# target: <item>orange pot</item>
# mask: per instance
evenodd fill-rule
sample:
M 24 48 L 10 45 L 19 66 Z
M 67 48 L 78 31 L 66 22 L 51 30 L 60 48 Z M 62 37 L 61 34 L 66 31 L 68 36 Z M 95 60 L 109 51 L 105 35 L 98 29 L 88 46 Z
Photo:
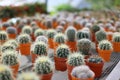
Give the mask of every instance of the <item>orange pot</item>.
M 14 77 L 16 77 L 18 73 L 19 67 L 19 62 L 18 64 L 10 66 L 13 71 L 14 75 Z
M 26 56 L 30 55 L 30 53 L 31 43 L 28 43 L 24 44 L 20 44 L 20 50 L 21 54 Z
M 54 43 L 52 38 L 49 38 L 48 40 L 49 48 L 54 49 Z
M 31 53 L 32 59 L 32 63 L 34 63 L 36 59 L 36 58 L 39 56 L 33 53 Z
M 112 41 L 112 35 L 110 34 L 108 34 L 107 37 L 108 40 L 111 41 Z
M 2 22 L 6 22 L 9 18 L 2 18 Z
M 72 52 L 76 52 L 77 50 L 77 46 L 76 48 L 77 42 L 76 41 L 72 42 L 71 41 L 67 41 L 66 43 L 69 47 L 71 51 Z
M 112 50 L 104 50 L 98 49 L 98 52 L 101 57 L 107 62 L 110 61 L 110 57 L 111 57 Z
M 112 42 L 113 44 L 113 51 L 118 53 L 119 51 L 120 53 L 120 42 Z
M 56 42 L 54 42 L 54 53 L 55 53 L 57 48 L 60 44 Z
M 40 76 L 40 80 L 51 80 L 53 73 L 52 72 L 48 74 L 38 75 Z
M 95 35 L 96 34 L 92 32 L 91 35 L 92 33 L 91 37 L 92 35 L 92 41 L 95 42 L 96 40 Z
M 68 76 L 69 80 L 72 80 L 71 73 L 73 69 L 75 66 L 72 66 L 68 64 L 67 65 Z
M 79 79 L 73 76 L 72 75 L 72 80 L 94 80 L 94 77 L 83 79 Z
M 16 34 L 9 34 L 8 33 L 9 39 L 15 39 L 16 38 Z
M 65 71 L 67 69 L 66 60 L 68 59 L 64 58 L 61 58 L 54 56 L 55 66 L 56 70 L 61 71 Z

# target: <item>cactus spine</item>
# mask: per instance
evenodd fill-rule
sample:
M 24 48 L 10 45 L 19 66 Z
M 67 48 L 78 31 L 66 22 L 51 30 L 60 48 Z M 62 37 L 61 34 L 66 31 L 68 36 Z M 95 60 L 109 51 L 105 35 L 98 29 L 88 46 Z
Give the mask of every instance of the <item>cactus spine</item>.
M 89 32 L 83 30 L 79 30 L 77 33 L 77 39 L 79 40 L 85 38 L 90 39 L 90 35 Z
M 8 27 L 6 31 L 7 33 L 12 34 L 17 34 L 17 32 L 16 28 L 12 27 Z
M 36 29 L 38 30 L 35 30 L 34 35 L 36 37 L 44 35 L 44 30 L 40 29 Z
M 7 32 L 3 31 L 0 31 L 0 40 L 7 40 L 8 39 L 8 35 Z
M 51 29 L 46 32 L 48 33 L 46 33 L 48 38 L 52 38 L 53 39 L 56 34 L 56 31 L 53 29 Z
M 29 35 L 32 34 L 32 28 L 29 26 L 24 26 L 22 29 L 22 33 L 25 33 Z
M 54 40 L 55 42 L 60 43 L 65 43 L 65 35 L 61 33 L 59 33 L 55 35 Z
M 118 32 L 114 33 L 113 36 L 112 41 L 115 42 L 120 42 L 120 33 Z

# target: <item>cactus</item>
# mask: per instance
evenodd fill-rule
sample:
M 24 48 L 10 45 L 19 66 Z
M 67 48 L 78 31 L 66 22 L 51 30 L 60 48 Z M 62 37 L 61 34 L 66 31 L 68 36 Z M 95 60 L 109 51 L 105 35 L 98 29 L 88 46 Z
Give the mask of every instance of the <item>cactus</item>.
M 60 33 L 64 30 L 63 26 L 57 26 L 56 30 L 59 34 Z
M 77 35 L 77 39 L 79 40 L 83 38 L 91 39 L 90 38 L 90 33 L 86 31 L 82 30 L 79 30 L 76 35 Z
M 48 42 L 48 38 L 45 36 L 38 36 L 35 41 L 36 42 L 42 41 L 43 42 L 47 44 Z
M 85 64 L 83 55 L 81 55 L 81 54 L 76 52 L 76 53 L 71 54 L 68 56 L 67 63 L 72 66 L 79 66 Z
M 85 79 L 85 80 L 89 78 L 94 78 L 95 75 L 93 71 L 89 69 L 89 67 L 85 65 L 83 65 L 73 68 L 72 73 L 71 71 L 71 75 L 79 79 Z
M 91 48 L 91 41 L 88 39 L 84 39 L 86 38 L 78 40 L 77 46 L 79 51 L 82 52 L 83 55 L 88 55 Z
M 8 28 L 10 25 L 10 24 L 6 22 L 4 23 L 3 23 L 2 27 L 4 27 Z
M 3 31 L 0 31 L 0 40 L 7 40 L 8 39 L 8 35 L 7 32 Z
M 98 47 L 99 49 L 104 50 L 109 50 L 113 49 L 112 44 L 107 40 L 103 40 L 99 42 Z
M 54 68 L 53 63 L 47 56 L 40 56 L 42 57 L 38 57 L 35 62 L 34 69 L 37 74 L 48 74 L 52 72 Z
M 49 29 L 46 34 L 48 38 L 54 38 L 55 34 L 56 36 L 56 31 L 53 29 Z
M 54 38 L 54 42 L 61 43 L 65 43 L 65 35 L 61 33 L 59 33 L 55 35 Z
M 32 34 L 32 28 L 29 26 L 24 26 L 22 29 L 22 33 L 25 33 L 29 35 Z
M 9 40 L 6 42 L 6 44 L 10 44 L 14 46 L 16 48 L 19 46 L 17 41 L 13 39 Z
M 45 21 L 45 26 L 48 28 L 52 28 L 53 27 L 52 24 L 52 20 L 48 19 Z
M 44 35 L 44 30 L 40 29 L 36 29 L 38 30 L 35 30 L 34 35 L 36 37 L 43 35 Z
M 3 55 L 2 53 L 2 57 L 1 60 L 3 64 L 11 66 L 14 65 L 18 64 L 18 55 L 17 51 L 6 51 Z
M 31 39 L 29 35 L 27 34 L 20 34 L 17 39 L 18 43 L 19 43 L 23 44 L 31 42 Z
M 39 80 L 41 79 L 37 76 L 38 75 L 33 72 L 24 72 L 20 74 L 19 74 L 17 78 L 17 80 Z M 29 75 L 29 76 L 28 77 L 28 75 Z
M 98 64 L 103 62 L 103 59 L 97 55 L 92 55 L 94 56 L 90 56 L 87 61 L 93 63 L 97 63 Z
M 94 25 L 91 29 L 93 33 L 95 33 L 100 30 L 100 27 L 98 25 Z
M 35 42 L 34 45 L 33 49 L 33 53 L 39 55 L 47 55 L 47 44 L 43 43 L 45 42 L 39 41 L 41 42 Z
M 96 31 L 96 35 L 95 33 L 97 41 L 99 42 L 106 39 L 107 37 L 106 32 L 102 30 L 101 30 L 97 32 Z
M 16 28 L 12 27 L 8 27 L 6 31 L 7 33 L 12 34 L 17 34 L 17 32 Z
M 0 80 L 13 80 L 12 71 L 8 66 L 1 64 L 0 65 Z
M 114 33 L 113 36 L 112 41 L 115 42 L 120 42 L 120 33 L 118 32 Z
M 70 26 L 70 27 L 67 28 L 66 33 L 66 34 L 68 41 L 75 41 L 76 36 L 75 38 L 76 34 L 76 29 L 75 28 Z
M 68 46 L 64 44 L 62 44 L 59 46 L 58 47 L 56 51 L 56 56 L 62 58 L 67 58 L 70 53 L 70 50 Z

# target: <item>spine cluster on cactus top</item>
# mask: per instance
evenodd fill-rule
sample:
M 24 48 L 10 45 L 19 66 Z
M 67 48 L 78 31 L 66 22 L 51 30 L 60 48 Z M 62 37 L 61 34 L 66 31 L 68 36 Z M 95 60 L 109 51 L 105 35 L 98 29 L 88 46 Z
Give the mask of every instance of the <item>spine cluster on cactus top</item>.
M 34 68 L 36 73 L 39 74 L 48 74 L 52 72 L 54 68 L 53 65 L 53 63 L 48 57 L 44 56 L 40 56 L 42 57 L 38 57 L 35 62 Z
M 82 30 L 79 30 L 77 33 L 77 39 L 79 40 L 85 38 L 89 39 L 90 37 L 90 33 L 86 31 Z
M 16 40 L 12 39 L 10 40 L 9 40 L 4 44 L 10 44 L 16 47 L 15 48 L 19 47 L 18 46 L 18 42 Z
M 103 62 L 103 59 L 97 55 L 92 55 L 94 56 L 91 56 L 88 58 L 88 62 L 95 63 L 97 63 L 98 64 Z
M 100 30 L 100 27 L 98 25 L 94 25 L 92 28 L 92 32 L 94 32 L 94 33 Z
M 47 44 L 48 42 L 48 38 L 45 36 L 38 36 L 35 41 L 36 42 L 40 42 L 41 41 Z
M 22 29 L 22 33 L 25 33 L 29 35 L 32 34 L 32 28 L 29 26 L 24 26 Z
M 40 29 L 36 29 L 38 30 L 35 30 L 34 35 L 36 37 L 43 35 L 44 35 L 44 30 Z
M 6 31 L 7 33 L 12 34 L 17 34 L 17 32 L 16 28 L 12 27 L 8 27 Z
M 85 64 L 83 55 L 82 55 L 79 53 L 74 53 L 70 55 L 69 54 L 67 61 L 68 64 L 72 66 L 79 66 Z
M 118 32 L 114 33 L 113 36 L 112 41 L 115 42 L 120 42 L 120 33 Z
M 60 43 L 65 43 L 65 35 L 61 33 L 59 33 L 55 35 L 54 40 L 55 42 Z
M 54 38 L 55 34 L 56 36 L 56 31 L 53 29 L 49 29 L 51 30 L 48 30 L 46 34 L 48 38 Z
M 8 35 L 7 32 L 3 31 L 0 31 L 0 40 L 7 40 L 8 39 Z
M 67 58 L 70 53 L 70 50 L 68 46 L 64 44 L 62 44 L 59 46 L 58 47 L 56 51 L 56 56 L 59 57 L 63 58 Z

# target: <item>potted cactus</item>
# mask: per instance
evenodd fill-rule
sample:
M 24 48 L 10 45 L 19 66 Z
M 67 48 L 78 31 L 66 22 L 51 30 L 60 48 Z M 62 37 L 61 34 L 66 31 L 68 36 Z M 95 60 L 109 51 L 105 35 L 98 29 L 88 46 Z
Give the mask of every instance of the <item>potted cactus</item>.
M 54 68 L 53 63 L 47 56 L 40 56 L 42 57 L 38 57 L 35 62 L 34 66 L 34 70 L 41 78 L 41 80 L 51 80 L 53 73 Z
M 51 19 L 46 19 L 45 24 L 46 29 L 50 29 L 53 28 L 52 21 Z
M 94 80 L 94 76 L 95 76 L 94 72 L 90 70 L 88 66 L 84 65 L 76 67 L 72 70 L 71 74 L 72 76 L 72 80 Z
M 7 32 L 4 31 L 0 31 L 0 43 L 1 45 L 8 40 L 8 36 Z
M 70 53 L 70 50 L 68 46 L 64 44 L 60 44 L 62 45 L 59 45 L 56 51 L 54 56 L 55 66 L 56 70 L 63 71 L 65 71 L 67 69 L 66 62 L 67 58 Z
M 110 61 L 111 54 L 113 49 L 112 44 L 107 40 L 103 40 L 99 42 L 98 47 L 98 52 L 99 54 L 106 62 Z
M 113 51 L 116 52 L 120 52 L 120 33 L 118 32 L 117 32 L 113 34 L 112 42 L 113 46 Z
M 13 73 L 12 75 L 12 71 L 8 66 L 1 64 L 0 65 L 0 73 L 1 77 L 0 75 L 0 80 L 14 80 Z
M 38 36 L 35 41 L 36 42 L 40 42 L 41 41 L 47 44 L 48 44 L 48 38 L 45 36 Z
M 86 63 L 89 67 L 95 74 L 95 77 L 100 77 L 101 75 L 104 64 L 104 62 L 102 58 L 96 55 L 93 55 L 89 57 L 86 61 Z
M 2 55 L 1 60 L 2 64 L 4 64 L 10 66 L 13 70 L 14 76 L 16 76 L 18 72 L 19 67 L 18 54 L 17 52 L 13 51 L 7 51 L 3 54 Z
M 24 26 L 22 29 L 22 33 L 27 34 L 31 36 L 32 34 L 32 30 L 31 26 Z
M 36 29 L 38 30 L 35 30 L 34 35 L 35 39 L 39 36 L 43 36 L 44 34 L 44 30 L 40 29 Z
M 16 28 L 12 27 L 8 27 L 6 30 L 6 31 L 8 34 L 9 39 L 15 39 L 17 35 L 17 31 Z
M 69 80 L 73 80 L 71 78 L 71 72 L 74 67 L 79 66 L 85 64 L 84 60 L 84 56 L 82 55 L 80 54 L 82 53 L 78 53 L 76 52 L 72 54 L 71 54 L 68 56 L 66 64 L 67 64 L 68 76 Z
M 30 55 L 31 41 L 31 39 L 29 35 L 27 34 L 20 34 L 17 39 L 19 44 L 19 48 L 22 55 L 26 55 L 26 56 Z
M 2 24 L 2 30 L 6 31 L 7 28 L 11 26 L 10 25 L 8 22 L 6 22 Z
M 20 74 L 19 74 L 16 80 L 41 80 L 37 75 L 36 73 L 32 72 L 24 72 Z M 28 75 L 29 75 L 29 76 L 28 77 Z
M 72 52 L 77 51 L 77 47 L 76 47 L 77 45 L 76 40 L 76 36 L 75 38 L 76 34 L 76 29 L 75 28 L 70 26 L 70 27 L 67 28 L 66 33 L 67 39 L 66 43 L 69 47 Z
M 41 42 L 35 42 L 33 46 L 33 51 L 31 52 L 32 58 L 32 60 L 33 64 L 34 62 L 38 55 L 39 56 L 43 56 L 41 55 L 47 56 L 47 44 L 43 43 L 45 42 L 39 41 Z

